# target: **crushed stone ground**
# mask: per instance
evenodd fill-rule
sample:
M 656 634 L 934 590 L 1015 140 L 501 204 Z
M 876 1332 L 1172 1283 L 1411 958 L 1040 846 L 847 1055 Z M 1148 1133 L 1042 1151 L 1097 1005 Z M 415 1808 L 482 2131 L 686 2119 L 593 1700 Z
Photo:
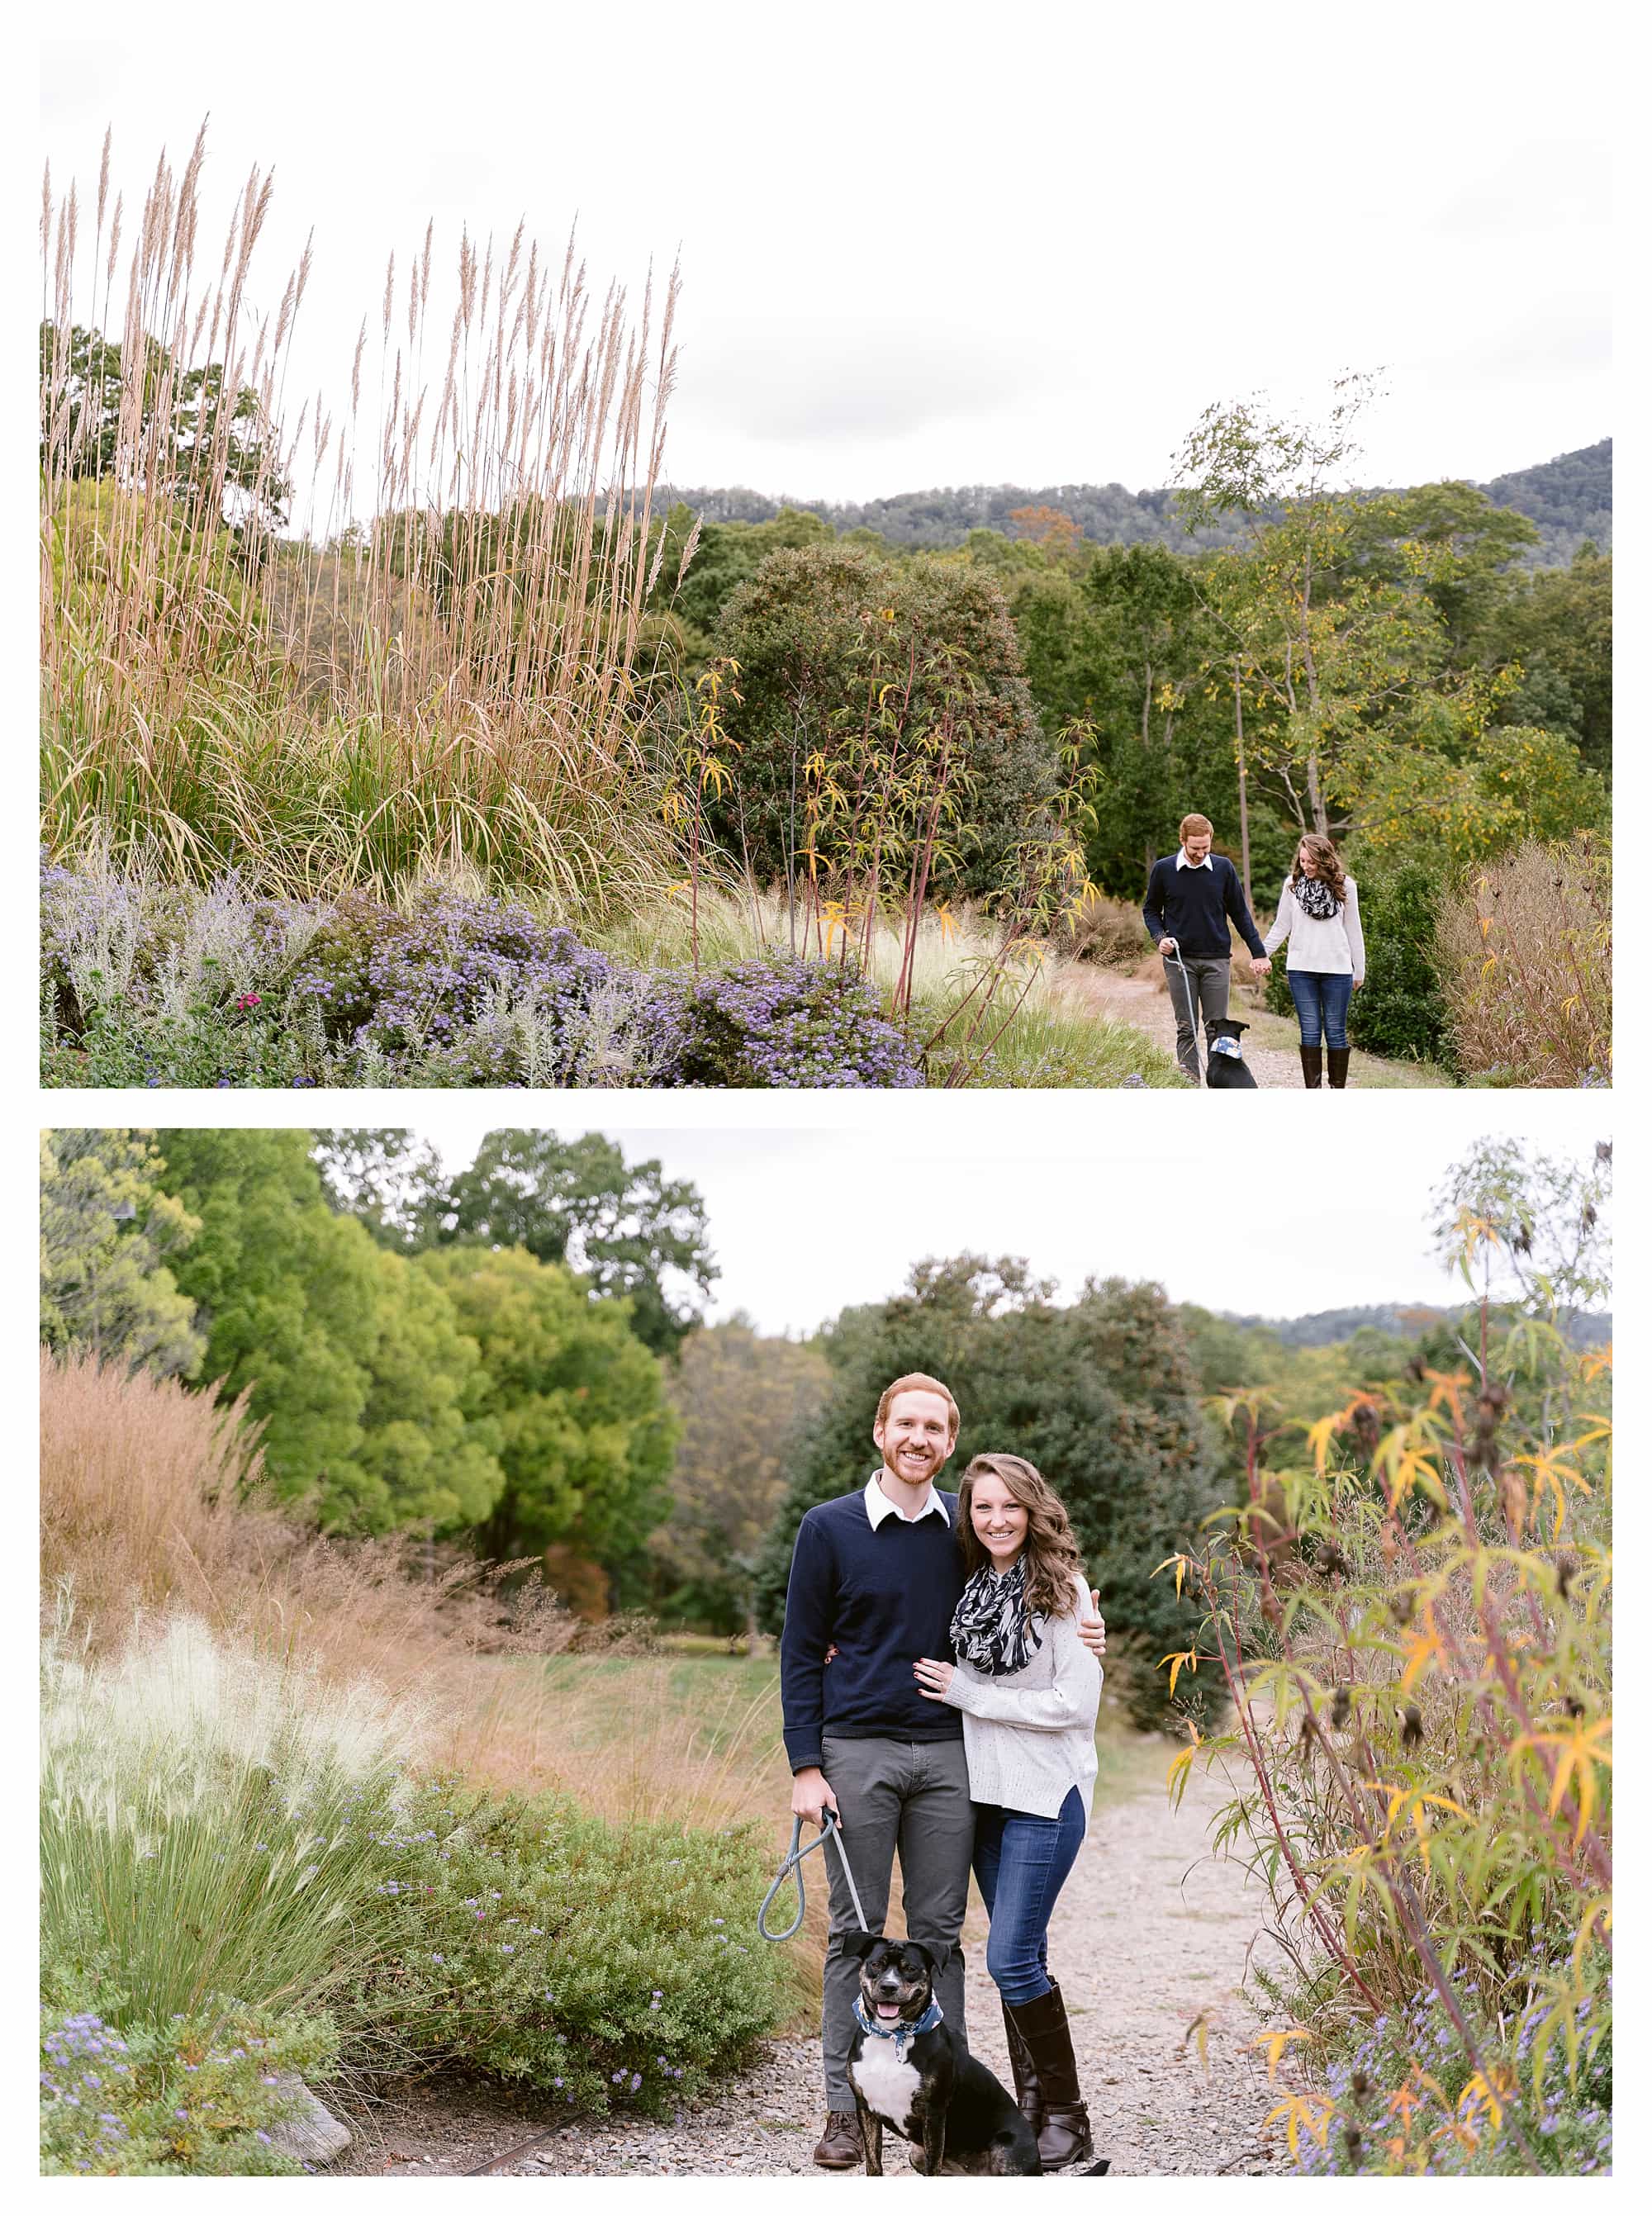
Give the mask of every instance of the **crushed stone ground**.
M 1278 1967 L 1266 1893 L 1235 1863 L 1211 1856 L 1207 1825 L 1225 1797 L 1219 1780 L 1194 1774 L 1179 1811 L 1172 1811 L 1157 1779 L 1100 1807 L 1052 1921 L 1051 1961 L 1066 1997 L 1099 2153 L 1111 2158 L 1113 2176 L 1262 2175 L 1278 2157 L 1264 2121 L 1279 2096 L 1254 2045 L 1259 2019 L 1241 1990 L 1248 1964 Z M 427 2176 L 478 2171 L 509 2176 L 817 2175 L 811 2157 L 824 2117 L 818 2038 L 798 2037 L 767 2043 L 757 2065 L 669 2124 L 624 2115 L 562 2124 L 540 2101 L 462 2079 L 436 2078 L 395 2089 L 369 2110 L 347 2109 L 357 2141 L 331 2174 Z M 974 2047 L 1007 2084 L 1010 2079 L 996 1996 L 985 1972 L 979 1903 L 968 1930 L 968 2020 Z M 885 2144 L 891 2176 L 906 2176 L 900 2152 Z M 1194 2027 L 1204 2019 L 1205 2058 Z

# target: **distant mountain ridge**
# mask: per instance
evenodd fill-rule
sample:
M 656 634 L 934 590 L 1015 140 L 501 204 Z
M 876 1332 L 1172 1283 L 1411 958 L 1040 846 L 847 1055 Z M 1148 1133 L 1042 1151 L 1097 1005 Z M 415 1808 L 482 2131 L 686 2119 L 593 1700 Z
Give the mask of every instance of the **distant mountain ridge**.
M 1346 1339 L 1364 1327 L 1392 1337 L 1415 1338 L 1442 1322 L 1478 1314 L 1471 1303 L 1459 1310 L 1425 1302 L 1406 1304 L 1392 1302 L 1316 1312 L 1294 1318 L 1280 1319 L 1222 1312 L 1223 1320 L 1242 1327 L 1269 1331 L 1286 1345 L 1299 1347 L 1328 1345 Z M 1573 1311 L 1567 1312 L 1562 1321 L 1574 1344 L 1580 1346 L 1605 1345 L 1612 1336 L 1612 1313 Z
M 841 532 L 870 529 L 898 548 L 938 550 L 961 545 L 973 528 L 1009 532 L 1015 509 L 1045 505 L 1074 518 L 1086 539 L 1102 545 L 1156 541 L 1182 548 L 1204 548 L 1236 541 L 1242 528 L 1236 521 L 1190 535 L 1175 517 L 1173 492 L 1167 489 L 1131 491 L 1116 483 L 1108 485 L 1062 484 L 1036 488 L 977 485 L 931 489 L 857 503 L 767 496 L 744 488 L 656 488 L 655 506 L 681 501 L 711 523 L 768 521 L 786 506 L 818 514 Z M 1537 524 L 1542 539 L 1532 556 L 1538 566 L 1563 566 L 1587 539 L 1607 552 L 1612 539 L 1612 440 L 1608 439 L 1498 478 L 1480 488 L 1497 504 L 1514 508 Z

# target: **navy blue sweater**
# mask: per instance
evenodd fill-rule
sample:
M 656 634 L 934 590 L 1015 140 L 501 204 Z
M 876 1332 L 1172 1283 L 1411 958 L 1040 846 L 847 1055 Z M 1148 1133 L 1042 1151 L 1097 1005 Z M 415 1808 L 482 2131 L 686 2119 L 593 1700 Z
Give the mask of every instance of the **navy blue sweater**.
M 1226 919 L 1230 917 L 1253 956 L 1262 957 L 1265 947 L 1248 908 L 1236 870 L 1225 857 L 1211 855 L 1210 867 L 1178 867 L 1174 854 L 1154 862 L 1142 912 L 1156 947 L 1167 934 L 1176 939 L 1180 951 L 1187 957 L 1228 958 L 1232 950 Z
M 780 1652 L 784 1739 L 792 1771 L 820 1765 L 822 1734 L 937 1741 L 962 1736 L 961 1712 L 921 1696 L 911 1667 L 917 1659 L 952 1659 L 951 1621 L 965 1582 L 955 1533 L 956 1495 L 938 1493 L 946 1513 L 909 1523 L 894 1512 L 872 1529 L 862 1489 L 808 1510 L 800 1525 L 792 1557 Z M 826 1649 L 835 1643 L 838 1653 L 825 1664 Z

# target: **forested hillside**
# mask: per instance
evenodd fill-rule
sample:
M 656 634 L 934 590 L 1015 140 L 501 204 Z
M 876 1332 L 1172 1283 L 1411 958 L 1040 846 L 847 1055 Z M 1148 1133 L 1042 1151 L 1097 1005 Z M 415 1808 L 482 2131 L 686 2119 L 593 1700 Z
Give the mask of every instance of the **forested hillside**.
M 1349 1339 L 1363 1328 L 1396 1338 L 1419 1338 L 1451 1320 L 1452 1311 L 1425 1303 L 1402 1304 L 1390 1302 L 1316 1312 L 1283 1320 L 1224 1313 L 1220 1320 L 1242 1329 L 1269 1332 L 1286 1347 L 1327 1346 Z M 1608 1345 L 1613 1333 L 1612 1313 L 1568 1311 L 1563 1319 L 1569 1337 L 1577 1345 Z
M 656 502 L 681 502 L 713 524 L 773 521 L 786 506 L 818 515 L 841 533 L 871 530 L 897 549 L 944 549 L 961 545 L 975 528 L 1027 536 L 1017 512 L 1054 511 L 1071 519 L 1084 539 L 1100 545 L 1165 544 L 1184 550 L 1237 543 L 1243 531 L 1237 517 L 1213 522 L 1190 536 L 1175 512 L 1173 492 L 1166 489 L 1131 491 L 1117 482 L 1105 485 L 1071 483 L 1039 487 L 971 485 L 926 489 L 860 502 L 830 502 L 784 496 L 774 499 L 744 488 L 656 488 Z M 1479 486 L 1496 506 L 1510 508 L 1537 523 L 1540 538 L 1528 557 L 1538 568 L 1565 564 L 1587 540 L 1604 552 L 1612 545 L 1612 441 L 1610 438 Z

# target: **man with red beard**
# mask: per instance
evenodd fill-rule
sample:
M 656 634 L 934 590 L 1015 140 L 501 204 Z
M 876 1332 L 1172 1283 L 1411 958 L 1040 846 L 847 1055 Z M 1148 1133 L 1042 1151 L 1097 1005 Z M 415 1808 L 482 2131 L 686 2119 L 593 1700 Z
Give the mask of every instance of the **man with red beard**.
M 818 1825 L 825 1808 L 835 1811 L 861 1904 L 872 1930 L 883 1929 L 898 1850 L 907 1936 L 928 1948 L 939 1965 L 935 1990 L 944 2015 L 963 2039 L 965 1964 L 959 1939 L 967 1899 L 975 1830 L 959 1712 L 920 1694 L 912 1669 L 920 1658 L 952 1656 L 951 1622 L 965 1581 L 955 1532 L 956 1498 L 934 1485 L 956 1445 L 960 1416 L 952 1392 L 938 1379 L 915 1373 L 898 1378 L 882 1393 L 872 1432 L 882 1461 L 863 1487 L 807 1511 L 792 1554 L 780 1652 L 784 1739 L 794 1777 L 793 1813 Z M 846 1936 L 859 1928 L 843 1870 L 827 1849 L 831 1918 L 823 1975 L 823 2048 L 829 2117 L 813 2160 L 825 2170 L 859 2168 L 864 2157 L 848 2071 L 860 1965 L 843 1952 Z M 1106 1634 L 1099 1616 L 1080 1628 L 1086 1644 L 1100 1653 Z

